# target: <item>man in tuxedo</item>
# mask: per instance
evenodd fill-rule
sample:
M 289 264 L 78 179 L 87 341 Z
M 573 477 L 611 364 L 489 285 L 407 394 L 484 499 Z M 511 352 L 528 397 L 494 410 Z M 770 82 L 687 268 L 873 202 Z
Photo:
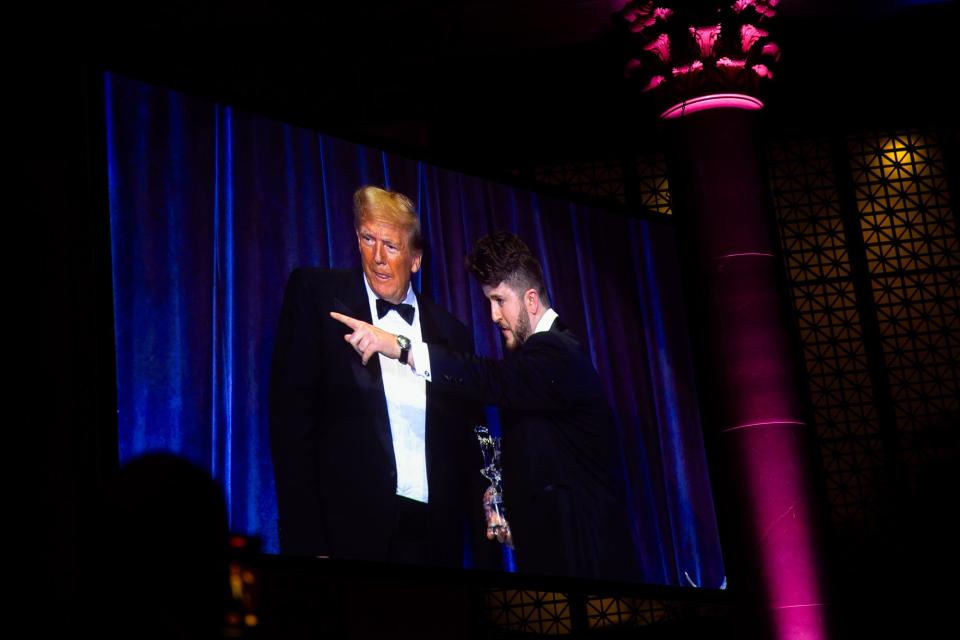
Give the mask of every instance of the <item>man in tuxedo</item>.
M 637 579 L 638 573 L 625 507 L 623 478 L 613 417 L 598 375 L 587 354 L 550 305 L 540 264 L 521 240 L 507 231 L 480 238 L 467 260 L 468 269 L 477 278 L 490 305 L 491 319 L 500 329 L 508 354 L 504 360 L 479 358 L 449 345 L 434 345 L 427 340 L 414 344 L 405 358 L 409 366 L 430 382 L 429 388 L 454 390 L 470 399 L 499 406 L 503 413 L 503 500 L 510 523 L 506 530 L 492 527 L 501 523 L 488 514 L 488 535 L 515 546 L 518 567 L 524 571 L 607 579 Z M 375 356 L 402 357 L 394 335 L 360 320 L 333 314 L 352 330 L 345 338 L 365 362 Z
M 410 200 L 402 194 L 366 186 L 354 195 L 354 218 L 362 270 L 296 269 L 289 277 L 281 310 L 270 383 L 270 432 L 278 502 L 280 551 L 287 554 L 461 566 L 471 509 L 479 511 L 471 497 L 482 491 L 479 455 L 472 428 L 478 415 L 462 400 L 429 385 L 398 360 L 381 357 L 361 362 L 343 339 L 342 326 L 330 317 L 332 310 L 354 316 L 391 334 L 442 345 L 458 351 L 472 348 L 466 328 L 448 312 L 412 290 L 411 277 L 421 266 L 423 250 L 419 221 Z

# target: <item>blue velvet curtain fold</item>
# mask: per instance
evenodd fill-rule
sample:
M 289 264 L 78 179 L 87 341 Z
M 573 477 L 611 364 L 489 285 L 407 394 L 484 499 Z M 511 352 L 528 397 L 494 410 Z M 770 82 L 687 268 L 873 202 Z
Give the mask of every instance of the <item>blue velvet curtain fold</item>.
M 478 237 L 499 228 L 515 231 L 540 255 L 554 307 L 589 349 L 617 414 L 634 536 L 646 582 L 677 585 L 720 585 L 724 574 L 696 404 L 677 273 L 677 249 L 672 228 L 486 181 L 236 110 L 230 107 L 108 74 L 105 78 L 107 148 L 116 327 L 120 457 L 124 461 L 147 451 L 175 451 L 210 471 L 226 490 L 232 529 L 260 535 L 268 551 L 276 551 L 276 509 L 267 428 L 267 381 L 282 292 L 288 274 L 297 266 L 349 267 L 359 263 L 352 223 L 352 192 L 362 184 L 380 184 L 406 193 L 417 204 L 427 244 L 423 267 L 413 284 L 471 327 L 478 354 L 500 356 L 500 340 L 479 287 L 464 273 L 463 257 Z

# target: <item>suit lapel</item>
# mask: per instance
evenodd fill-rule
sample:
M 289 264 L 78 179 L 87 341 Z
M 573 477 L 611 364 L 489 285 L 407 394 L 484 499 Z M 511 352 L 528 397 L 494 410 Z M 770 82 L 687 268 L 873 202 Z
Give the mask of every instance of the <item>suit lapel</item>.
M 366 406 L 370 421 L 390 463 L 395 465 L 395 457 L 384 390 L 379 357 L 372 357 L 365 367 L 356 353 L 351 348 L 349 364 L 350 371 L 358 387 L 367 393 L 370 403 Z M 369 301 L 362 271 L 358 270 L 349 273 L 334 303 L 334 309 L 363 321 L 372 324 Z M 345 308 L 341 311 L 337 307 L 341 305 Z
M 438 483 L 432 481 L 431 475 L 433 446 L 433 442 L 445 425 L 439 424 L 440 416 L 441 399 L 434 393 L 434 386 L 427 382 L 425 386 L 426 402 L 425 433 L 425 455 L 427 467 L 428 486 L 431 492 L 437 489 Z M 417 294 L 418 310 L 422 341 L 428 344 L 448 346 L 448 340 L 441 329 L 437 318 L 429 309 L 422 296 Z
M 351 271 L 333 302 L 334 310 L 351 316 L 372 325 L 372 318 L 362 271 Z M 372 358 L 365 367 L 357 355 L 351 351 L 351 371 L 358 386 L 363 389 L 377 389 L 382 392 L 383 388 L 381 370 L 379 358 Z
M 442 334 L 433 315 L 427 311 L 424 299 L 419 295 L 417 295 L 418 306 L 421 334 L 423 342 L 430 344 L 439 344 L 442 338 Z
M 552 332 L 563 333 L 568 332 L 568 328 L 558 315 L 555 319 L 549 331 Z

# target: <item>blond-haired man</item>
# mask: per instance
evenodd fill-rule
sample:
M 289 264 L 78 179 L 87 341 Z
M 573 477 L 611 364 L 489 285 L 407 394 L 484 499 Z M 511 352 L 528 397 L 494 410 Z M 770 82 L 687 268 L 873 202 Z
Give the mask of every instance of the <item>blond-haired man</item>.
M 271 441 L 278 498 L 281 553 L 458 566 L 462 564 L 466 529 L 483 529 L 474 522 L 479 483 L 478 456 L 471 429 L 478 410 L 431 388 L 400 361 L 378 356 L 363 365 L 343 338 L 342 326 L 330 317 L 331 310 L 362 319 L 407 340 L 438 342 L 469 352 L 473 344 L 465 327 L 445 310 L 412 289 L 411 278 L 422 266 L 423 248 L 419 220 L 410 199 L 399 193 L 370 186 L 359 189 L 354 195 L 354 221 L 361 268 L 349 270 L 298 269 L 291 273 L 284 296 L 273 362 L 270 393 Z

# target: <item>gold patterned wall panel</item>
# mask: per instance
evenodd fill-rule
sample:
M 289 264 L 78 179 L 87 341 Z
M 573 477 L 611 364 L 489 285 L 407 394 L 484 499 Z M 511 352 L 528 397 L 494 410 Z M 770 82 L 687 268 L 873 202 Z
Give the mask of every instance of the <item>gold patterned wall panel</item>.
M 862 524 L 878 496 L 884 459 L 873 385 L 871 380 L 845 236 L 842 207 L 828 142 L 815 140 L 773 144 L 768 151 L 768 163 L 774 207 L 802 349 L 827 490 L 834 522 L 846 526 Z
M 769 156 L 770 176 L 776 214 L 779 224 L 784 256 L 791 282 L 818 281 L 849 277 L 851 273 L 844 234 L 840 200 L 828 145 L 825 141 L 806 141 L 790 144 L 776 144 L 771 146 Z
M 638 190 L 641 205 L 646 209 L 667 215 L 672 215 L 671 195 L 667 173 L 666 161 L 662 155 L 656 155 L 638 159 L 636 167 Z
M 486 595 L 486 605 L 488 617 L 495 628 L 505 631 L 545 635 L 569 635 L 572 630 L 570 608 L 567 595 L 562 593 L 521 590 L 491 590 Z
M 538 167 L 534 169 L 534 180 L 540 184 L 553 186 L 572 192 L 624 203 L 625 198 L 624 175 L 620 161 L 594 161 Z
M 562 164 L 536 167 L 533 172 L 535 183 L 552 186 L 574 194 L 586 195 L 623 204 L 627 204 L 626 187 L 627 178 L 619 161 L 593 161 L 589 162 L 570 162 Z M 636 191 L 629 204 L 654 212 L 666 215 L 672 215 L 672 203 L 665 157 L 661 153 L 637 158 L 634 166 Z
M 858 217 L 865 247 L 885 363 L 900 440 L 911 472 L 941 454 L 934 440 L 925 436 L 930 430 L 955 429 L 960 409 L 960 258 L 955 217 L 951 205 L 943 160 L 935 137 L 917 130 L 851 137 L 848 142 Z
M 586 601 L 587 620 L 589 629 L 630 626 L 644 626 L 665 621 L 670 617 L 667 603 L 661 600 L 634 598 L 588 597 Z
M 612 597 L 605 595 L 588 595 L 571 598 L 566 593 L 511 589 L 490 589 L 485 592 L 486 617 L 493 633 L 490 637 L 547 636 L 607 637 L 611 634 L 621 637 L 633 630 L 670 622 L 714 619 L 721 622 L 731 615 L 731 604 L 726 598 L 707 595 L 700 599 L 685 598 L 678 600 L 638 597 Z M 575 629 L 573 618 L 578 619 L 580 627 Z

